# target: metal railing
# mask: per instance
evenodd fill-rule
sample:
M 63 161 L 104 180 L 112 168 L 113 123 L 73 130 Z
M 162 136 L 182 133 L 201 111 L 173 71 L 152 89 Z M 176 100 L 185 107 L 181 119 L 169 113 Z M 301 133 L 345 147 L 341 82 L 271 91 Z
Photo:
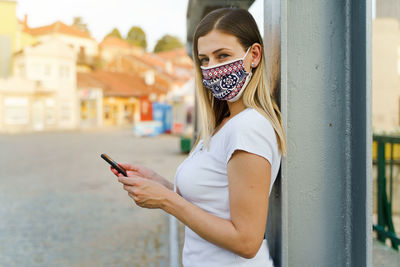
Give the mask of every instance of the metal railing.
M 393 209 L 392 206 L 394 198 L 393 193 L 393 167 L 396 166 L 400 167 L 400 136 L 392 136 L 374 135 L 373 138 L 374 144 L 373 163 L 377 168 L 377 219 L 377 224 L 373 224 L 373 230 L 377 232 L 377 239 L 384 243 L 388 237 L 391 242 L 392 247 L 397 251 L 400 244 L 400 237 L 396 235 L 392 213 Z M 389 180 L 387 180 L 387 174 L 389 173 Z M 389 166 L 389 172 L 386 170 Z

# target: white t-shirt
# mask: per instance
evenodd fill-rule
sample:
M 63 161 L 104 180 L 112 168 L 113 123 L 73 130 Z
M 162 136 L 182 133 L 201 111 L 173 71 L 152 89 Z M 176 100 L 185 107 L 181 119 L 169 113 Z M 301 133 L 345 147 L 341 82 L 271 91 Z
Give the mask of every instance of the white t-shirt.
M 174 190 L 178 188 L 183 198 L 198 206 L 209 213 L 222 218 L 230 220 L 229 193 L 227 171 L 227 163 L 235 150 L 242 150 L 262 156 L 271 163 L 271 178 L 270 193 L 279 169 L 281 157 L 274 130 L 269 120 L 252 108 L 247 108 L 226 122 L 210 140 L 209 149 L 203 148 L 203 140 L 200 140 L 197 146 L 179 166 L 175 175 Z M 209 267 L 238 266 L 254 266 L 272 267 L 273 263 L 271 258 L 265 238 L 256 256 L 251 259 L 247 259 L 218 246 L 202 238 L 185 225 L 185 238 L 182 256 L 182 262 L 185 267 L 192 267 L 205 266 Z

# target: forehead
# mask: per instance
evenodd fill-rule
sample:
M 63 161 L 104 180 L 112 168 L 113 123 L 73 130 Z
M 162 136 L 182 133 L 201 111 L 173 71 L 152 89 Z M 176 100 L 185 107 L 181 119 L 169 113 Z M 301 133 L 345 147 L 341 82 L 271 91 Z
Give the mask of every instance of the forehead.
M 202 54 L 206 55 L 210 54 L 214 51 L 221 48 L 226 48 L 230 49 L 234 51 L 239 51 L 243 49 L 238 41 L 238 40 L 234 35 L 221 32 L 222 31 L 214 30 L 211 31 L 206 35 L 198 38 L 198 54 Z

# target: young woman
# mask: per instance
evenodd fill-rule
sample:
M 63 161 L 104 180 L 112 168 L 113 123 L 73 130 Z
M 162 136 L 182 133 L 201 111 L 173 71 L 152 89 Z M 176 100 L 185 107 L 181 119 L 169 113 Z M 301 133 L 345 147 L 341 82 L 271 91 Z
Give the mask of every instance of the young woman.
M 277 84 L 277 81 L 268 81 L 263 49 L 263 42 L 255 21 L 249 12 L 242 9 L 225 8 L 213 11 L 203 18 L 196 29 L 193 40 L 193 51 L 196 73 L 196 88 L 201 114 L 201 133 L 191 152 L 178 168 L 174 184 L 144 166 L 125 164 L 120 165 L 128 170 L 128 177 L 124 177 L 112 169 L 129 195 L 140 207 L 161 209 L 174 216 L 185 224 L 185 239 L 182 260 L 184 266 L 273 266 L 264 233 L 267 221 L 269 195 L 279 170 L 281 157 L 286 152 L 286 142 L 278 108 L 272 97 L 272 89 L 268 84 Z

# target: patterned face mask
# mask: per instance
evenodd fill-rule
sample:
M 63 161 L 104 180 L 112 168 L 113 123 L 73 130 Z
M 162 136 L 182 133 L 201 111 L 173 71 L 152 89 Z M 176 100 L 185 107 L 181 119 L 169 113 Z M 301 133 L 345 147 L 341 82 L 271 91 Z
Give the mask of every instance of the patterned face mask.
M 233 102 L 239 99 L 250 79 L 252 75 L 252 72 L 248 73 L 244 67 L 244 60 L 247 54 L 251 47 L 250 45 L 243 57 L 238 59 L 235 59 L 231 61 L 209 67 L 205 67 L 201 66 L 203 79 L 203 84 L 206 88 L 210 89 L 216 99 L 225 100 Z

